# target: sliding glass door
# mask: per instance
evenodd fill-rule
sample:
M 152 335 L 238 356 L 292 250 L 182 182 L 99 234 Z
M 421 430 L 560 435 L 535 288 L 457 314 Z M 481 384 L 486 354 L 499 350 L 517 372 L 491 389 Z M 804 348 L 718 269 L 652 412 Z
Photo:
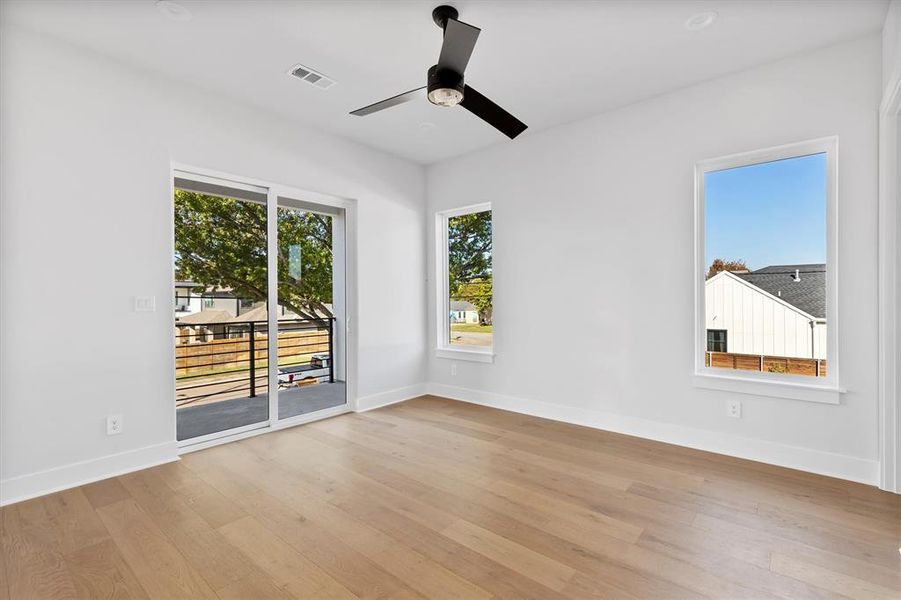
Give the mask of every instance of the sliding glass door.
M 287 419 L 346 404 L 344 345 L 344 224 L 343 211 L 279 196 L 277 209 L 278 237 L 278 419 Z
M 174 197 L 175 398 L 178 442 L 186 446 L 249 430 L 313 418 L 318 414 L 340 410 L 346 405 L 345 209 L 276 195 L 271 189 L 185 173 L 176 173 Z
M 251 427 L 269 422 L 268 372 L 267 367 L 268 312 L 267 189 L 234 188 L 177 178 L 174 196 L 175 348 L 177 440 L 204 438 L 224 431 Z

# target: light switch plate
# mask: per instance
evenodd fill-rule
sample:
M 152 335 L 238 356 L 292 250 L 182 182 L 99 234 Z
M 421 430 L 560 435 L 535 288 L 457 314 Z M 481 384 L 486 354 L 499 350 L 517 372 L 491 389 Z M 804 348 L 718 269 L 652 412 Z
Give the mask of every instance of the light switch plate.
M 134 312 L 155 312 L 155 296 L 136 296 L 134 299 Z

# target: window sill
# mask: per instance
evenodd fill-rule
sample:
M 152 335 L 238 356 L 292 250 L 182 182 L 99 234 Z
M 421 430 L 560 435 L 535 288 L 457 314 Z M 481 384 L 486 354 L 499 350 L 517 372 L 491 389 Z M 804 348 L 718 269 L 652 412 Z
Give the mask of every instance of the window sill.
M 747 394 L 829 404 L 840 404 L 842 394 L 847 391 L 842 388 L 831 385 L 820 385 L 797 382 L 779 381 L 773 381 L 733 375 L 723 375 L 704 372 L 694 374 L 693 382 L 696 387 Z
M 435 349 L 435 357 L 440 358 L 475 362 L 486 363 L 494 363 L 494 356 L 493 349 L 481 350 L 477 350 L 450 348 L 445 347 Z

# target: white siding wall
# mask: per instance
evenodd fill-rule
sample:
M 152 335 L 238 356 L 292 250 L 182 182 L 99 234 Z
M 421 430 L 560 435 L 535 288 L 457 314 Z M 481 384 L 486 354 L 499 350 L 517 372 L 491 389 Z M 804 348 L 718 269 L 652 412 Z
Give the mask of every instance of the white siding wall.
M 184 306 L 187 310 L 181 311 L 176 309 L 176 316 L 186 316 L 190 314 L 193 314 L 202 310 L 202 301 L 200 297 L 192 294 L 189 295 L 189 291 L 184 288 L 177 288 L 176 292 L 178 296 L 176 304 L 177 307 Z
M 814 341 L 815 345 L 814 354 L 815 358 L 822 359 L 827 359 L 827 344 L 826 340 L 827 338 L 826 334 L 827 328 L 825 320 L 816 322 L 815 331 L 815 337 Z
M 729 274 L 722 273 L 706 281 L 705 300 L 706 328 L 727 330 L 727 351 L 735 353 L 826 359 L 826 324 L 822 322 L 816 323 L 812 333 L 809 316 Z
M 479 321 L 478 311 L 452 311 L 452 322 L 461 323 L 477 324 Z

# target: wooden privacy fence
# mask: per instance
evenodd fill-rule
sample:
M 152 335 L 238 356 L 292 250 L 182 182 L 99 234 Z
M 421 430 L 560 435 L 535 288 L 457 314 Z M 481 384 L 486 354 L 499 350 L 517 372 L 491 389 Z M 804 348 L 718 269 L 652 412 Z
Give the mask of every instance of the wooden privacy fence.
M 705 365 L 709 367 L 781 373 L 797 375 L 826 377 L 827 373 L 827 361 L 822 359 L 770 356 L 717 352 L 706 352 Z
M 177 377 L 209 370 L 231 370 L 238 367 L 247 367 L 251 360 L 249 333 L 243 333 L 238 337 L 179 344 L 175 346 L 176 372 Z M 277 337 L 279 362 L 306 362 L 301 360 L 289 361 L 293 358 L 307 358 L 312 354 L 329 352 L 329 331 L 322 329 L 280 332 Z M 268 354 L 268 335 L 257 333 L 254 340 L 254 361 L 266 361 Z M 176 336 L 185 336 L 184 328 L 176 328 Z

